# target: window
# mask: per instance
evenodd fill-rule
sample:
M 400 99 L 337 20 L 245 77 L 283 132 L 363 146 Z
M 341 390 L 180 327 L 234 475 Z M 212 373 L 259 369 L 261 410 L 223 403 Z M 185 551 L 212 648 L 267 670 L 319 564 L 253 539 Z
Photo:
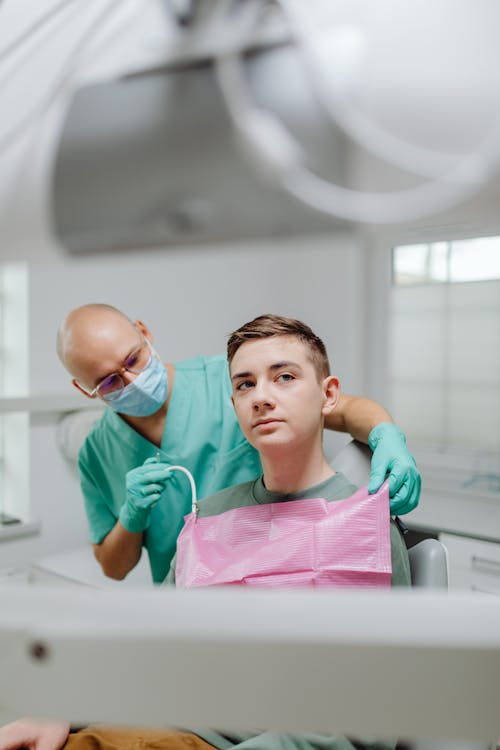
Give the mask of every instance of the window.
M 12 517 L 26 519 L 29 513 L 29 473 L 27 469 L 29 462 L 29 415 L 25 412 L 10 411 L 8 398 L 28 396 L 28 274 L 26 264 L 11 264 L 0 267 L 0 401 L 2 405 L 0 413 L 0 526 L 8 523 Z
M 390 303 L 389 363 L 391 406 L 394 417 L 413 441 L 446 447 L 471 448 L 499 453 L 500 449 L 500 236 L 466 240 L 441 242 L 396 247 L 393 251 L 393 282 Z
M 500 280 L 500 237 L 486 237 L 469 240 L 412 245 L 396 247 L 393 252 L 393 281 L 396 286 L 420 285 L 441 282 L 453 283 L 492 280 Z

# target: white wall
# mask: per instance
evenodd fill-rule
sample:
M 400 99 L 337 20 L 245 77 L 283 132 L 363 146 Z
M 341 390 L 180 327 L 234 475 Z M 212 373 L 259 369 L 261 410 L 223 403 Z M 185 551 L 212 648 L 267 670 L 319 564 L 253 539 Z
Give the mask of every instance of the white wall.
M 362 250 L 354 235 L 346 234 L 333 236 L 270 241 L 235 246 L 146 251 L 31 263 L 30 269 L 30 378 L 32 394 L 67 393 L 72 386 L 55 353 L 55 334 L 61 320 L 72 307 L 89 302 L 107 302 L 122 309 L 133 318 L 140 318 L 152 328 L 157 349 L 165 360 L 173 361 L 201 354 L 212 354 L 224 351 L 227 336 L 234 328 L 261 313 L 270 312 L 301 318 L 326 341 L 334 371 L 340 377 L 345 392 L 358 393 L 363 391 L 365 362 L 363 354 L 364 288 Z M 0 568 L 19 565 L 41 556 L 71 549 L 86 542 L 86 523 L 76 470 L 60 454 L 55 441 L 56 418 L 49 415 L 36 415 L 31 417 L 31 496 L 33 516 L 41 521 L 42 531 L 38 536 L 0 544 Z M 326 443 L 329 456 L 346 441 L 344 436 L 330 436 Z

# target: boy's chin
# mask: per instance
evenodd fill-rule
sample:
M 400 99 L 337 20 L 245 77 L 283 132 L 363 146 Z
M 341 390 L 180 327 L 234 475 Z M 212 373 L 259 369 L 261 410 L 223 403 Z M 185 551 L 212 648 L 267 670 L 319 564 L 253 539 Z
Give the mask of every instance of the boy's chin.
M 278 449 L 282 448 L 288 450 L 292 450 L 295 440 L 289 435 L 287 436 L 282 434 L 270 433 L 259 435 L 257 438 L 255 435 L 252 445 L 259 451 L 264 451 L 267 449 Z

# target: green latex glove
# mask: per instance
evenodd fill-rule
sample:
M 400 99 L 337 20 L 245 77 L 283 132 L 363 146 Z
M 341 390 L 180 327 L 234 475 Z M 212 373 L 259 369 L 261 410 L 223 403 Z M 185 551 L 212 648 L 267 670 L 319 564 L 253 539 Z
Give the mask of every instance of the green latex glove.
M 420 499 L 421 477 L 414 459 L 407 449 L 405 435 L 397 426 L 391 423 L 381 423 L 372 429 L 368 437 L 368 444 L 373 452 L 370 479 L 368 486 L 368 493 L 374 493 L 379 489 L 389 472 L 388 482 L 391 515 L 404 515 L 415 509 Z
M 128 531 L 136 533 L 144 531 L 149 525 L 151 509 L 156 505 L 170 473 L 168 464 L 162 463 L 155 458 L 147 458 L 144 464 L 129 471 L 126 475 L 126 500 L 120 511 L 119 518 L 122 524 Z

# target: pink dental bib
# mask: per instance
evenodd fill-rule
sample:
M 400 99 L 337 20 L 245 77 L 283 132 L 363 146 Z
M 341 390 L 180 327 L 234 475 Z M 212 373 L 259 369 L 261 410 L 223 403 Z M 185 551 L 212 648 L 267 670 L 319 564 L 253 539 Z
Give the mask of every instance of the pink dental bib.
M 322 498 L 296 500 L 238 508 L 213 516 L 197 518 L 195 513 L 188 514 L 177 542 L 176 585 L 182 587 L 233 585 L 250 585 L 264 587 L 295 587 L 318 586 L 353 587 L 391 587 L 391 557 L 389 501 L 388 487 L 385 482 L 377 493 L 369 495 L 365 486 L 347 499 L 330 502 Z

